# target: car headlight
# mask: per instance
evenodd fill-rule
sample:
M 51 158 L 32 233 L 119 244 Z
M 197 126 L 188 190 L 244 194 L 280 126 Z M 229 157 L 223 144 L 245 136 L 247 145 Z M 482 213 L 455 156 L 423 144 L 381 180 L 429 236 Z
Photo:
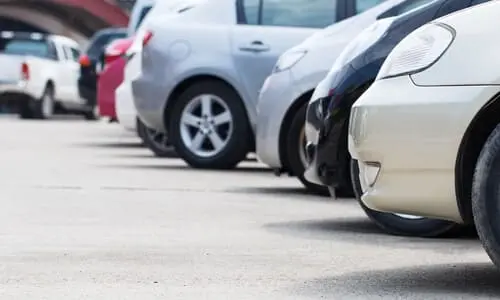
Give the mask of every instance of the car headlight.
M 378 74 L 376 80 L 385 78 L 417 73 L 422 71 L 428 68 L 438 61 L 451 45 L 455 37 L 455 33 L 454 29 L 447 25 L 439 23 L 429 23 L 418 28 L 407 36 L 394 48 L 385 61 Z
M 372 46 L 382 38 L 386 34 L 388 29 L 393 22 L 396 17 L 387 18 L 378 20 L 358 34 L 343 50 L 336 60 L 334 64 L 330 70 L 331 75 L 332 74 L 341 69 L 347 64 L 357 57 Z
M 283 71 L 288 69 L 292 67 L 297 63 L 305 56 L 307 52 L 305 49 L 301 51 L 287 52 L 282 55 L 278 60 L 273 70 L 273 73 L 275 73 Z

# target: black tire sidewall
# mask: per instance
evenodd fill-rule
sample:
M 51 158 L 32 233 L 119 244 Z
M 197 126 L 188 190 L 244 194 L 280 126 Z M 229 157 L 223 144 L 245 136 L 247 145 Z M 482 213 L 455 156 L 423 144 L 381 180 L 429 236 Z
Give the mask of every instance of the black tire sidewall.
M 500 198 L 500 125 L 494 129 L 484 146 L 479 156 L 473 179 L 472 196 L 472 210 L 477 231 L 484 248 L 491 259 L 497 267 L 500 267 L 500 224 L 497 219 L 500 211 L 500 206 L 499 202 Z
M 158 157 L 175 157 L 175 152 L 173 148 L 167 150 L 165 149 L 160 148 L 155 141 L 151 140 L 150 136 L 148 132 L 147 133 L 148 129 L 140 120 L 138 120 L 137 125 L 137 133 L 138 135 L 141 139 L 144 145 L 145 146 L 149 149 Z
M 220 169 L 230 169 L 234 167 L 245 158 L 250 148 L 250 142 L 252 138 L 246 110 L 241 99 L 234 90 L 222 82 L 210 80 L 207 80 L 195 83 L 189 87 L 177 98 L 172 111 L 169 126 L 169 136 L 179 156 L 187 162 L 191 166 L 197 168 Z M 217 96 L 225 102 L 229 109 L 233 118 L 233 125 L 232 134 L 225 148 L 214 156 L 210 157 L 200 157 L 190 151 L 182 140 L 180 132 L 180 123 L 182 112 L 187 104 L 193 99 L 202 94 L 211 94 Z
M 41 99 L 36 103 L 36 115 L 41 119 L 49 119 L 53 117 L 55 108 L 54 91 L 53 87 L 52 87 L 48 85 L 45 89 Z M 47 96 L 49 96 L 49 98 L 52 103 L 52 111 L 51 115 L 44 115 L 43 106 L 45 101 L 47 101 Z
M 362 190 L 359 178 L 359 168 L 356 160 L 352 159 L 350 162 L 350 170 L 354 193 L 358 202 L 365 213 L 379 228 L 390 234 L 403 236 L 426 237 L 438 237 L 456 228 L 457 224 L 447 221 L 427 218 L 417 219 L 409 219 L 398 216 L 394 214 L 376 211 L 369 208 L 361 201 Z
M 307 103 L 305 103 L 297 110 L 293 118 L 287 133 L 285 142 L 283 146 L 285 147 L 285 157 L 287 164 L 290 168 L 293 175 L 298 177 L 298 178 L 309 192 L 320 195 L 329 196 L 330 194 L 327 186 L 318 185 L 310 182 L 304 177 L 305 167 L 301 161 L 299 149 L 300 138 L 300 134 L 305 124 L 306 111 L 307 107 Z

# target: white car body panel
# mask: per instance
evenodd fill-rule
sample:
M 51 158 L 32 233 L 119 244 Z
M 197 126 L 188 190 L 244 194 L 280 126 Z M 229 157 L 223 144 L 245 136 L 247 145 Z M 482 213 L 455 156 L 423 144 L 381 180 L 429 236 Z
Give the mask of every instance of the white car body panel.
M 500 92 L 497 54 L 500 49 L 500 41 L 491 38 L 498 30 L 500 10 L 500 3 L 492 1 L 444 17 L 436 21 L 452 26 L 456 32 L 455 40 L 438 61 L 427 69 L 419 73 L 378 80 L 363 94 L 353 107 L 351 114 L 349 133 L 349 150 L 353 158 L 363 163 L 372 162 L 379 162 L 381 166 L 379 174 L 372 187 L 367 187 L 361 199 L 369 207 L 379 211 L 417 215 L 459 222 L 463 222 L 457 203 L 455 169 L 460 145 L 467 129 L 480 110 Z M 360 171 L 360 179 L 364 180 L 366 173 Z

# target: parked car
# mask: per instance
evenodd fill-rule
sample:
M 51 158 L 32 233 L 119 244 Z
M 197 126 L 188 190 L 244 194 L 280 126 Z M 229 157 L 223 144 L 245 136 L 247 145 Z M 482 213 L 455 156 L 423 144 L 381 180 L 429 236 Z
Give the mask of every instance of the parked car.
M 251 0 L 221 0 L 204 2 L 184 13 L 167 20 L 155 19 L 149 27 L 149 37 L 142 51 L 142 68 L 140 74 L 131 81 L 135 105 L 140 118 L 148 127 L 167 133 L 177 152 L 190 166 L 201 168 L 233 168 L 250 152 L 255 151 L 254 133 L 256 118 L 256 105 L 260 88 L 282 53 L 324 27 L 356 14 L 351 1 L 343 0 L 338 1 L 302 0 L 294 3 L 272 0 L 259 1 Z
M 141 56 L 140 54 L 143 42 L 147 40 L 149 36 L 143 28 L 147 27 L 151 20 L 155 18 L 164 18 L 185 12 L 204 0 L 172 0 L 165 2 L 157 2 L 137 30 L 137 34 L 132 45 L 125 54 L 126 64 L 124 72 L 124 78 L 120 85 L 116 90 L 116 112 L 119 123 L 123 125 L 125 129 L 136 132 L 142 140 L 144 145 L 150 149 L 157 157 L 170 157 L 176 154 L 169 141 L 167 135 L 163 132 L 149 128 L 142 123 L 137 117 L 131 90 L 131 79 L 141 70 Z
M 357 1 L 356 4 L 365 3 L 355 11 L 360 14 L 328 27 L 324 30 L 285 52 L 279 59 L 271 74 L 266 80 L 261 90 L 257 107 L 256 146 L 259 159 L 275 170 L 275 174 L 286 172 L 297 177 L 310 191 L 321 194 L 328 194 L 328 190 L 325 186 L 313 183 L 305 179 L 304 172 L 307 165 L 305 150 L 305 138 L 304 123 L 307 104 L 315 88 L 328 72 L 338 56 L 349 42 L 359 33 L 378 19 L 400 14 L 430 0 L 390 0 L 377 4 L 382 1 Z M 345 196 L 352 196 L 352 185 L 348 179 L 341 187 L 341 194 Z M 363 13 L 361 9 L 368 9 Z
M 349 150 L 359 167 L 359 176 L 363 194 L 361 199 L 366 206 L 379 211 L 423 216 L 465 224 L 475 224 L 480 238 L 493 261 L 500 267 L 500 254 L 498 214 L 498 145 L 500 117 L 498 113 L 500 106 L 499 96 L 500 89 L 498 52 L 500 45 L 494 37 L 499 31 L 500 2 L 491 1 L 444 17 L 422 26 L 403 39 L 393 50 L 383 64 L 374 83 L 356 102 L 352 108 L 349 124 Z
M 80 67 L 80 74 L 78 80 L 78 88 L 80 97 L 84 99 L 89 107 L 97 107 L 97 76 L 98 78 L 96 67 L 102 56 L 106 46 L 114 40 L 126 37 L 127 32 L 125 28 L 108 28 L 96 32 L 91 39 L 88 47 L 80 57 L 79 59 Z M 93 115 L 87 116 L 91 119 L 97 116 Z
M 118 39 L 114 41 L 106 48 L 102 60 L 98 65 L 103 65 L 98 69 L 102 68 L 102 71 L 98 72 L 97 101 L 99 109 L 99 115 L 102 116 L 107 117 L 111 120 L 116 120 L 115 97 L 115 90 L 121 83 L 123 79 L 123 73 L 126 60 L 124 56 L 127 50 L 131 45 L 133 41 L 133 38 L 125 38 L 123 39 Z
M 74 40 L 63 36 L 35 33 L 0 31 L 0 101 L 7 105 L 15 108 L 22 118 L 33 118 L 46 119 L 51 118 L 57 105 L 67 109 L 78 109 L 83 111 L 87 108 L 78 95 L 77 83 L 78 73 L 78 58 L 80 53 L 79 46 Z
M 131 11 L 128 25 L 127 30 L 127 34 L 129 37 L 134 36 L 141 25 L 143 21 L 153 8 L 157 2 L 156 0 L 136 0 L 134 5 Z M 163 0 L 160 2 L 166 2 L 177 1 L 179 0 Z
M 325 79 L 318 87 L 309 105 L 307 120 L 308 146 L 310 161 L 310 166 L 306 173 L 306 177 L 315 182 L 329 186 L 335 197 L 335 188 L 344 184 L 352 179 L 354 184 L 356 197 L 369 218 L 387 232 L 400 235 L 425 236 L 436 236 L 446 232 L 456 227 L 453 223 L 402 214 L 381 213 L 368 208 L 360 201 L 361 193 L 358 177 L 351 178 L 351 169 L 358 166 L 351 166 L 347 145 L 347 133 L 349 113 L 353 104 L 358 98 L 373 82 L 382 64 L 393 48 L 407 35 L 422 25 L 435 19 L 476 4 L 468 0 L 434 0 L 425 5 L 413 10 L 397 18 L 381 19 L 351 43 Z

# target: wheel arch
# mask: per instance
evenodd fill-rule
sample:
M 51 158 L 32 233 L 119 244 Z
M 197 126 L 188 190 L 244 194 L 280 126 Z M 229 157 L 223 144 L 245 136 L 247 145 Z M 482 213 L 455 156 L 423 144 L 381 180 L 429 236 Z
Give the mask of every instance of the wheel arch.
M 290 129 L 291 123 L 296 113 L 301 107 L 309 101 L 315 89 L 310 90 L 305 92 L 300 96 L 294 100 L 292 104 L 288 109 L 281 123 L 279 134 L 279 139 L 278 143 L 279 147 L 279 156 L 284 170 L 290 173 L 290 168 L 287 155 L 286 147 L 288 139 L 287 133 Z
M 248 108 L 243 96 L 235 87 L 230 81 L 222 76 L 207 73 L 203 74 L 198 74 L 189 76 L 180 81 L 175 87 L 169 95 L 167 99 L 167 103 L 164 109 L 163 115 L 164 125 L 167 132 L 169 131 L 169 122 L 173 108 L 177 101 L 179 96 L 191 86 L 199 82 L 212 80 L 220 82 L 224 84 L 235 92 L 238 96 L 241 103 L 245 109 L 247 121 L 250 127 L 250 121 Z M 255 141 L 254 133 L 252 131 L 252 139 Z M 253 141 L 253 146 L 256 143 Z
M 498 93 L 483 106 L 476 114 L 465 131 L 460 144 L 455 164 L 455 190 L 457 199 L 457 203 L 459 211 L 463 220 L 467 224 L 472 224 L 473 220 L 471 196 L 473 176 L 479 155 L 486 141 L 493 130 L 500 122 L 500 93 Z

